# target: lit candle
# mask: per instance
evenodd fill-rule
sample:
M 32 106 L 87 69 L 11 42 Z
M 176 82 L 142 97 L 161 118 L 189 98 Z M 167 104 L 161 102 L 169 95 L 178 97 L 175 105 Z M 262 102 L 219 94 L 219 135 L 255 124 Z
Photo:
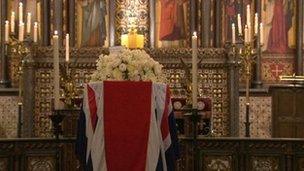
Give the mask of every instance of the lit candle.
M 59 50 L 58 33 L 59 32 L 55 31 L 53 37 L 53 55 L 54 61 L 53 65 L 54 69 L 54 81 L 53 79 L 54 87 L 54 104 L 54 108 L 55 110 L 59 109 L 59 104 L 60 106 L 59 99 L 60 101 L 59 86 L 59 79 L 60 75 L 59 70 Z
M 34 22 L 34 29 L 33 40 L 36 44 L 38 40 L 38 22 Z
M 255 13 L 255 19 L 254 30 L 254 34 L 257 35 L 258 31 L 258 13 Z
M 5 37 L 4 41 L 7 42 L 9 41 L 9 22 L 7 19 L 5 22 Z
M 247 24 L 248 30 L 248 36 L 247 34 L 248 42 L 250 42 L 251 41 L 252 29 L 250 21 L 248 25 Z
M 28 13 L 27 16 L 27 26 L 26 31 L 27 29 L 27 34 L 30 34 L 31 30 L 31 13 Z
M 70 52 L 69 47 L 69 34 L 66 34 L 66 45 L 65 43 L 66 47 L 66 52 L 65 50 L 66 54 L 65 57 L 66 55 L 66 62 L 69 62 L 69 50 Z
M 15 29 L 15 12 L 12 12 L 11 15 L 10 21 L 11 20 L 10 22 L 12 23 L 10 23 L 11 25 L 11 32 L 14 33 Z
M 19 30 L 18 39 L 21 43 L 24 39 L 24 23 L 22 22 L 20 23 L 19 24 Z
M 237 15 L 238 27 L 238 31 L 239 35 L 242 35 L 242 27 L 241 18 L 240 14 Z
M 235 25 L 236 24 L 232 23 L 232 44 L 235 44 L 236 40 L 235 29 Z
M 197 34 L 198 33 L 194 32 L 192 38 L 192 104 L 193 109 L 197 109 L 197 92 L 198 88 L 197 83 L 197 58 L 198 54 L 197 43 Z
M 247 5 L 247 8 L 246 13 L 247 11 L 246 16 L 247 22 L 246 23 L 249 27 L 250 23 L 250 5 Z
M 23 24 L 23 4 L 21 1 L 19 4 L 19 9 L 18 7 L 19 11 L 19 23 L 21 23 L 22 22 Z
M 260 44 L 263 45 L 264 43 L 264 36 L 263 23 L 260 23 Z
M 244 39 L 245 43 L 248 43 L 248 27 L 249 26 L 245 25 L 244 34 Z

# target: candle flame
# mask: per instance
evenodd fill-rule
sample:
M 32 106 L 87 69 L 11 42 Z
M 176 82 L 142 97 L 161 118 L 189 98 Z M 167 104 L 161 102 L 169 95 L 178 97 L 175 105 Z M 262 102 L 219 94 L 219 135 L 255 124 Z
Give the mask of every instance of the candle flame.
M 34 26 L 38 26 L 38 22 L 34 22 Z
M 58 31 L 56 29 L 54 32 L 55 35 L 58 35 Z
M 197 37 L 195 36 L 197 36 L 197 32 L 195 30 L 193 33 L 193 36 Z
M 22 7 L 23 5 L 23 3 L 21 2 L 19 2 L 19 6 Z
M 9 24 L 9 21 L 7 20 L 6 19 L 5 24 Z

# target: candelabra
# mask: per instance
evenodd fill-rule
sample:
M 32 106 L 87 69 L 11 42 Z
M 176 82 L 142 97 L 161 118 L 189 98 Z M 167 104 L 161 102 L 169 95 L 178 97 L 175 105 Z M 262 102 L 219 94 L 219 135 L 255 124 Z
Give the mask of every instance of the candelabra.
M 60 68 L 61 77 L 60 82 L 60 87 L 61 87 L 63 91 L 63 95 L 64 99 L 63 100 L 66 107 L 70 109 L 76 106 L 77 104 L 77 99 L 79 99 L 79 93 L 76 85 L 75 78 L 72 76 L 75 75 L 74 70 L 70 67 L 70 63 L 66 61 L 65 65 L 61 65 Z

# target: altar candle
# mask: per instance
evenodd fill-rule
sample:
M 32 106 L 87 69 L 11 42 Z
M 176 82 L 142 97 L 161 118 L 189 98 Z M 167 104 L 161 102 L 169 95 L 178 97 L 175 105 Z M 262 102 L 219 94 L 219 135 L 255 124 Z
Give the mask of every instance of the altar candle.
M 59 32 L 55 31 L 53 37 L 53 54 L 54 62 L 53 60 L 54 70 L 54 82 L 53 80 L 54 86 L 54 108 L 55 110 L 59 109 L 59 102 L 60 98 L 59 89 L 59 79 L 60 75 L 59 70 L 59 50 L 58 33 Z
M 244 42 L 247 43 L 248 43 L 248 27 L 249 26 L 245 25 L 244 34 Z
M 24 39 L 24 23 L 22 22 L 20 23 L 19 24 L 19 30 L 18 39 L 21 43 Z
M 258 22 L 258 13 L 255 13 L 255 19 L 254 30 L 254 34 L 257 35 L 258 31 L 258 25 L 259 27 Z
M 19 9 L 18 7 L 19 11 L 19 23 L 23 22 L 23 4 L 21 1 L 19 4 Z
M 250 21 L 247 26 L 248 27 L 248 31 L 247 34 L 248 32 L 247 39 L 248 37 L 247 41 L 250 42 L 252 38 L 251 37 L 252 33 L 252 29 Z
M 12 12 L 11 15 L 10 22 L 11 28 L 11 32 L 14 33 L 15 31 L 15 12 Z
M 232 23 L 232 44 L 235 44 L 236 40 L 235 33 L 235 25 L 236 24 Z
M 65 50 L 66 54 L 65 56 L 66 58 L 66 62 L 69 62 L 69 54 L 70 56 L 69 51 L 70 51 L 69 46 L 69 34 L 66 34 L 66 42 L 65 47 L 66 45 L 66 52 Z
M 36 44 L 38 40 L 38 22 L 34 22 L 34 29 L 33 40 Z
M 197 92 L 198 88 L 197 83 L 197 58 L 198 54 L 197 43 L 197 34 L 198 33 L 194 32 L 192 38 L 192 104 L 193 109 L 197 109 Z
M 7 42 L 9 41 L 9 22 L 7 19 L 5 22 L 5 37 L 4 41 Z
M 26 31 L 27 29 L 27 34 L 30 34 L 31 30 L 31 13 L 28 13 L 27 16 L 27 26 Z
M 242 35 L 242 27 L 241 18 L 240 14 L 237 15 L 238 27 L 238 31 L 239 35 Z
M 264 43 L 264 36 L 263 23 L 260 23 L 260 44 L 263 45 Z
M 248 27 L 250 24 L 250 5 L 247 5 L 246 16 L 246 18 L 247 22 L 246 23 Z

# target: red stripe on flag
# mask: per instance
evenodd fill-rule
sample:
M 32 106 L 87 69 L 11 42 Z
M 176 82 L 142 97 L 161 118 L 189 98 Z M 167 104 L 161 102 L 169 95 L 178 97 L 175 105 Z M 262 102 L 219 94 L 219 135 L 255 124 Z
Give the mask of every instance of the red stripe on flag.
M 145 170 L 150 123 L 151 111 L 151 96 L 152 82 L 106 82 L 104 84 L 104 128 L 106 160 L 108 171 L 120 171 L 124 170 L 141 171 Z
M 88 85 L 87 88 L 88 86 L 88 96 L 89 108 L 90 112 L 91 122 L 93 129 L 94 132 L 96 127 L 98 117 L 97 114 L 97 106 L 96 102 L 95 93 L 93 89 Z
M 163 140 L 166 139 L 166 138 L 169 134 L 169 121 L 168 123 L 169 112 L 168 114 L 170 99 L 170 92 L 169 87 L 167 87 L 166 94 L 164 113 L 163 112 L 161 123 L 161 128 L 162 138 Z

